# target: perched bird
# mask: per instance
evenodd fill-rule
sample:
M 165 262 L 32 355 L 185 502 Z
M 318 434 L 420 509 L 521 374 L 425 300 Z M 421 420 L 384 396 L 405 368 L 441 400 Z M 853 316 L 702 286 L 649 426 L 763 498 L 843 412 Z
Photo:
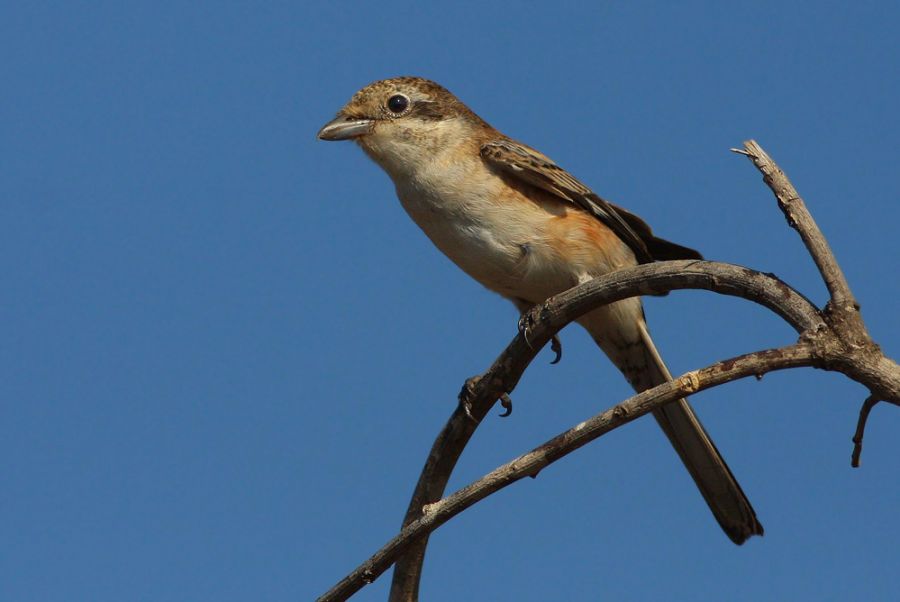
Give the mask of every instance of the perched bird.
M 512 301 L 521 313 L 551 296 L 593 278 L 628 266 L 660 260 L 702 258 L 696 251 L 656 237 L 643 219 L 604 200 L 543 154 L 498 132 L 442 86 L 420 77 L 401 77 L 375 82 L 361 89 L 317 135 L 322 140 L 354 140 L 392 179 L 402 206 L 429 238 L 449 258 L 478 282 Z M 676 450 L 725 533 L 736 545 L 764 531 L 751 505 L 687 401 L 683 399 L 655 411 L 655 417 Z M 640 298 L 630 298 L 592 311 L 578 320 L 638 392 L 672 379 L 648 332 Z

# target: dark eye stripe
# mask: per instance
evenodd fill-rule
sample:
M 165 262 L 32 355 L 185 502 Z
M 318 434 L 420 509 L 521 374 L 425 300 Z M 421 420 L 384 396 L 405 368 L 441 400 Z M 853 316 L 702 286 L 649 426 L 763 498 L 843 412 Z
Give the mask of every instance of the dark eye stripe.
M 438 121 L 453 116 L 446 111 L 439 103 L 419 100 L 413 103 L 408 115 L 414 116 L 427 121 Z

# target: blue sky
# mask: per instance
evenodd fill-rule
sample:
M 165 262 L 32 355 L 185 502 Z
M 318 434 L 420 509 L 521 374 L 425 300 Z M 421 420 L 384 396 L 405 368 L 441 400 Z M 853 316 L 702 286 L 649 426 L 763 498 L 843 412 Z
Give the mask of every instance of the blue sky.
M 888 353 L 898 357 L 898 154 L 900 90 L 896 3 L 582 3 L 526 4 L 180 3 L 33 3 L 4 8 L 0 17 L 0 128 L 0 408 L 0 599 L 11 601 L 96 600 L 307 600 L 321 593 L 396 532 L 420 466 L 464 379 L 485 369 L 516 332 L 516 314 L 508 303 L 477 286 L 439 254 L 401 211 L 388 178 L 351 145 L 316 142 L 315 133 L 359 87 L 375 79 L 411 73 L 440 81 L 500 130 L 544 151 L 605 197 L 636 211 L 663 235 L 702 250 L 707 257 L 776 273 L 819 303 L 826 297 L 813 266 L 750 163 L 727 150 L 754 136 L 787 170 L 824 231 L 856 292 L 872 334 Z M 454 519 L 431 539 L 422 599 L 824 600 L 895 598 L 900 411 L 880 406 L 872 414 L 861 469 L 850 469 L 851 436 L 864 389 L 838 375 L 806 371 L 776 374 L 698 395 L 693 402 L 755 506 L 768 534 L 738 549 L 720 531 L 664 438 L 650 419 L 631 424 Z M 565 358 L 557 367 L 544 351 L 513 394 L 517 410 L 510 419 L 486 419 L 451 482 L 454 489 L 630 394 L 625 382 L 583 333 L 564 330 Z M 707 293 L 682 292 L 646 302 L 651 330 L 672 370 L 679 373 L 727 356 L 792 342 L 792 331 L 760 307 Z M 388 574 L 358 595 L 362 601 L 386 598 Z

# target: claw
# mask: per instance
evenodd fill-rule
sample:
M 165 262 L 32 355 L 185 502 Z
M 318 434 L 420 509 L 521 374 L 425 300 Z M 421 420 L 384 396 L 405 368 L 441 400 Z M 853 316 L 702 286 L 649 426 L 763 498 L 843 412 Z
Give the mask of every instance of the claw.
M 530 340 L 531 326 L 533 322 L 533 318 L 530 311 L 525 311 L 520 317 L 518 324 L 519 331 L 523 336 L 528 346 L 532 347 Z
M 523 336 L 527 344 L 531 347 L 531 344 L 529 340 L 530 332 L 530 318 L 527 312 L 520 316 L 520 318 L 518 321 L 518 330 Z
M 481 375 L 468 378 L 462 387 L 458 396 L 458 400 L 461 407 L 467 417 L 476 422 L 477 421 L 472 412 L 472 406 L 471 401 L 475 387 L 482 377 Z M 499 396 L 500 405 L 505 409 L 499 416 L 504 417 L 511 415 L 512 410 L 512 400 L 506 392 Z
M 472 413 L 472 409 L 471 398 L 474 393 L 474 388 L 482 376 L 474 376 L 466 380 L 458 396 L 459 403 L 467 417 L 473 421 L 477 421 Z
M 551 350 L 556 354 L 555 359 L 550 362 L 551 366 L 552 365 L 559 363 L 562 357 L 562 345 L 558 335 L 553 335 L 551 342 Z

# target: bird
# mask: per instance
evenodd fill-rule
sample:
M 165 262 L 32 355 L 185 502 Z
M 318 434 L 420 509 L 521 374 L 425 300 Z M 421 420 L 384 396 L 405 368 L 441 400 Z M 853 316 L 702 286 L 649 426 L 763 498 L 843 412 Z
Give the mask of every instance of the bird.
M 381 80 L 362 87 L 316 135 L 326 141 L 353 140 L 391 179 L 402 207 L 435 246 L 461 269 L 486 288 L 510 300 L 521 313 L 574 286 L 619 269 L 660 260 L 703 259 L 698 251 L 657 237 L 642 218 L 603 199 L 544 154 L 499 132 L 440 84 L 424 78 L 404 76 Z M 764 532 L 753 507 L 686 399 L 681 399 L 654 410 L 654 416 L 675 449 L 723 531 L 736 545 Z M 577 320 L 637 392 L 642 391 L 672 379 L 649 333 L 640 297 L 633 297 L 592 310 Z

